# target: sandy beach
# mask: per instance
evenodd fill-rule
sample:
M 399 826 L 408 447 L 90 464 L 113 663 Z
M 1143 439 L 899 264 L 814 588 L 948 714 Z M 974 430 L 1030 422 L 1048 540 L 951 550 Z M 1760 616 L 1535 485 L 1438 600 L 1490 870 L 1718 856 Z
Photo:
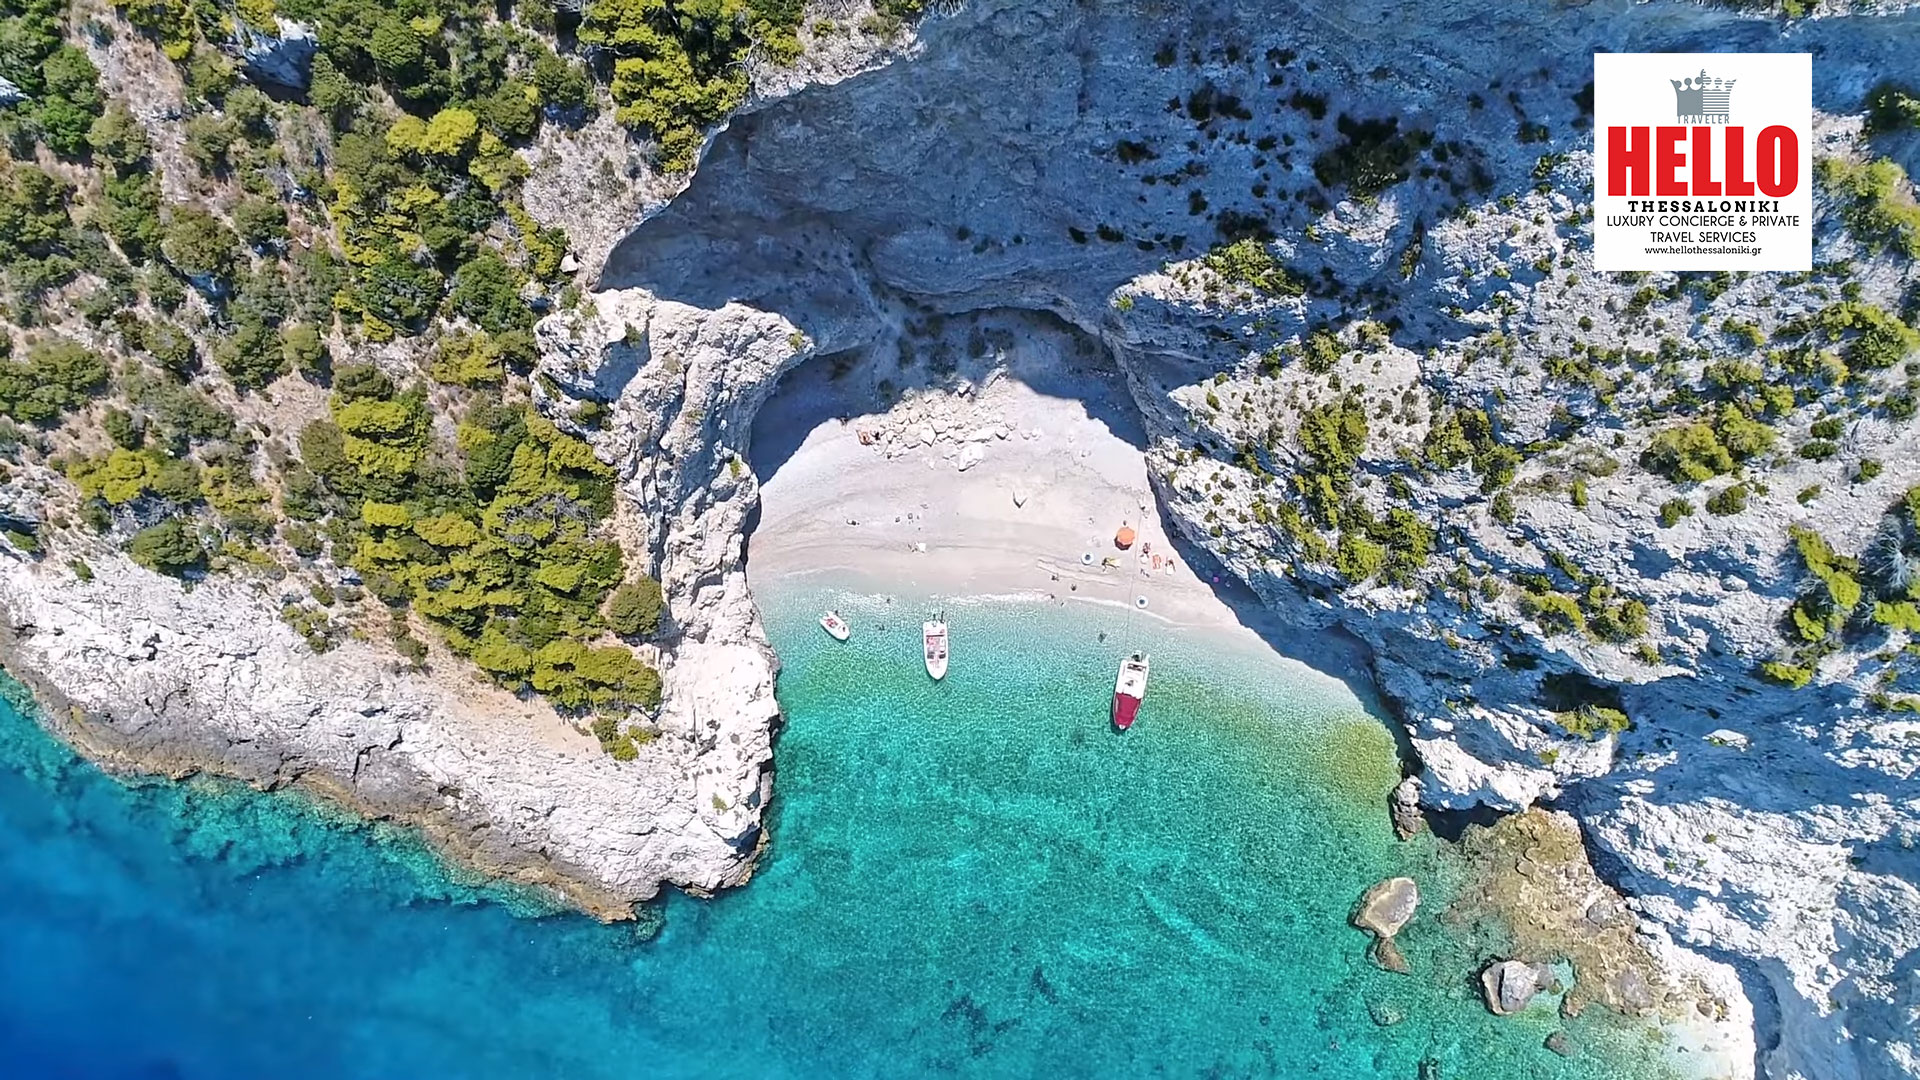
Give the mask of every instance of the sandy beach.
M 1230 636 L 1252 647 L 1270 648 L 1255 627 L 1275 633 L 1251 602 L 1229 603 L 1234 586 L 1215 583 L 1212 569 L 1194 567 L 1168 537 L 1149 485 L 1137 417 L 1118 373 L 1078 355 L 1069 336 L 1041 324 L 1020 326 L 1017 346 L 994 358 L 1005 366 L 962 381 L 960 391 L 909 387 L 889 409 L 880 405 L 886 391 L 850 377 L 835 380 L 830 364 L 811 364 L 789 375 L 755 425 L 753 467 L 762 484 L 761 518 L 749 538 L 749 579 L 819 574 L 881 594 L 929 598 L 1013 595 L 1126 607 L 1174 624 Z M 1126 550 L 1114 541 L 1123 526 L 1137 534 Z

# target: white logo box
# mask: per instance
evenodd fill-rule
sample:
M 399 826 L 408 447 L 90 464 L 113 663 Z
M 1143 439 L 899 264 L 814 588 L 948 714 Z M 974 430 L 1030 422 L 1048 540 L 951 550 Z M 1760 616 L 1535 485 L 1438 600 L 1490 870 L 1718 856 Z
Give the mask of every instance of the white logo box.
M 1594 202 L 1595 266 L 1601 271 L 1805 271 L 1812 267 L 1812 159 L 1811 54 L 1802 53 L 1600 53 L 1594 55 Z

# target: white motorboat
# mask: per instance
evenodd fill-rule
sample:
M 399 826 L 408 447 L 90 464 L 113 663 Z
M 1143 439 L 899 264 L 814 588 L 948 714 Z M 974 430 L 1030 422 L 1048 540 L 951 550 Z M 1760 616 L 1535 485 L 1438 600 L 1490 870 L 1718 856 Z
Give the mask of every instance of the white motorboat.
M 936 681 L 943 679 L 947 672 L 949 657 L 949 645 L 948 626 L 941 617 L 923 623 L 923 653 L 927 672 Z
M 1112 702 L 1111 718 L 1115 727 L 1122 731 L 1127 730 L 1134 722 L 1145 695 L 1149 671 L 1148 656 L 1144 653 L 1135 652 L 1121 663 Z

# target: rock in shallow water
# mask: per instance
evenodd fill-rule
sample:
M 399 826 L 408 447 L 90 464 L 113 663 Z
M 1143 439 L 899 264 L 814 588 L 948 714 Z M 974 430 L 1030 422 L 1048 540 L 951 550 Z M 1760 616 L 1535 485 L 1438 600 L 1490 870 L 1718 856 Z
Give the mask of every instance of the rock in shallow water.
M 1419 804 L 1421 792 L 1421 783 L 1417 777 L 1410 776 L 1403 779 L 1392 791 L 1390 803 L 1390 815 L 1397 838 L 1408 841 L 1425 827 L 1425 819 Z
M 1384 970 L 1400 974 L 1412 974 L 1412 969 L 1404 955 L 1391 938 L 1377 938 L 1369 950 L 1369 957 L 1375 965 Z
M 1513 959 L 1494 963 L 1483 970 L 1481 977 L 1483 992 L 1488 1009 L 1497 1015 L 1507 1016 L 1524 1010 L 1552 977 L 1551 972 L 1538 965 L 1531 965 Z
M 1352 924 L 1383 939 L 1392 937 L 1402 929 L 1415 913 L 1419 900 L 1418 886 L 1412 878 L 1394 877 L 1377 883 L 1365 891 L 1351 917 Z

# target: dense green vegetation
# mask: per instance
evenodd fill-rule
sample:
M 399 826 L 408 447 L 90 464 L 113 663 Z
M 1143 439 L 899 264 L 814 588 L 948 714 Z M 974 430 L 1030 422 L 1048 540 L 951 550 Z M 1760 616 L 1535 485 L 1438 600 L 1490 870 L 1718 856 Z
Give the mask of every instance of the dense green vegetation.
M 588 6 L 579 30 L 580 42 L 605 49 L 613 56 L 611 91 L 621 122 L 650 131 L 669 169 L 690 165 L 705 131 L 745 99 L 749 83 L 741 63 L 755 46 L 776 60 L 790 60 L 798 54 L 797 28 L 803 6 L 795 0 L 596 0 Z
M 0 333 L 0 457 L 22 452 L 17 422 L 43 431 L 35 451 L 74 484 L 80 525 L 119 540 L 136 563 L 190 581 L 216 571 L 304 579 L 312 596 L 286 605 L 282 616 L 318 650 L 347 634 L 385 633 L 414 665 L 434 656 L 423 629 L 500 682 L 588 715 L 608 752 L 630 758 L 649 733 L 620 723 L 627 708 L 657 706 L 661 680 L 631 646 L 662 633 L 666 607 L 657 583 L 629 571 L 605 524 L 614 503 L 611 471 L 527 404 L 536 306 L 553 303 L 570 239 L 533 218 L 519 200 L 528 165 L 516 153 L 549 124 L 578 125 L 596 108 L 590 67 L 556 52 L 551 8 L 508 9 L 451 0 L 244 0 L 234 9 L 168 0 L 116 0 L 120 34 L 143 34 L 158 43 L 186 86 L 186 115 L 178 120 L 191 200 L 165 201 L 152 136 L 122 102 L 107 101 L 86 52 L 69 43 L 66 6 L 37 0 L 0 0 L 0 73 L 33 96 L 30 104 L 0 111 L 0 265 L 13 332 Z M 604 7 L 587 24 L 652 29 L 611 49 L 622 117 L 653 135 L 668 166 L 685 165 L 701 131 L 745 90 L 739 64 L 751 49 L 790 57 L 800 6 L 694 2 Z M 305 97 L 275 98 L 248 84 L 220 49 L 235 20 L 269 30 L 277 14 L 317 24 L 321 47 Z M 405 347 L 433 382 L 412 384 L 338 358 L 411 336 Z M 326 418 L 284 431 L 273 406 L 294 378 L 326 395 Z M 78 314 L 92 336 L 34 331 Z M 671 83 L 690 65 L 697 89 Z M 460 422 L 435 428 L 441 410 Z
M 52 337 L 29 348 L 24 359 L 7 359 L 5 346 L 0 346 L 0 415 L 32 424 L 52 424 L 106 389 L 110 372 L 102 357 L 70 340 Z
M 451 456 L 435 452 L 423 388 L 400 389 L 371 368 L 344 368 L 336 375 L 329 420 L 313 421 L 299 435 L 303 477 L 298 517 L 318 524 L 336 558 L 357 569 L 371 593 L 397 608 L 405 606 L 431 623 L 449 646 L 507 685 L 530 687 L 565 708 L 654 707 L 659 699 L 659 677 L 623 645 L 595 643 L 613 626 L 638 633 L 642 622 L 629 611 L 603 615 L 601 606 L 625 577 L 620 547 L 596 533 L 613 508 L 612 473 L 585 446 L 524 406 L 479 398 L 463 416 Z M 656 605 L 648 631 L 657 631 L 660 614 Z
M 87 150 L 89 129 L 104 110 L 104 96 L 99 86 L 99 73 L 82 49 L 62 41 L 62 27 L 67 5 L 59 0 L 0 0 L 0 76 L 17 85 L 30 99 L 26 105 L 0 111 L 0 135 L 41 141 L 53 152 L 68 159 L 80 156 Z
M 1821 181 L 1839 202 L 1842 213 L 1850 229 L 1869 244 L 1893 248 L 1910 257 L 1920 258 L 1920 205 L 1916 205 L 1906 173 L 1897 163 L 1885 158 L 1858 164 L 1829 156 L 1818 161 L 1816 170 Z
M 1793 550 L 1807 573 L 1799 596 L 1788 611 L 1783 629 L 1792 649 L 1787 657 L 1762 663 L 1760 675 L 1797 688 L 1811 681 L 1817 661 L 1874 629 L 1920 634 L 1920 501 L 1920 488 L 1915 488 L 1887 510 L 1873 539 L 1858 557 L 1840 554 L 1815 530 L 1799 525 L 1789 527 Z

